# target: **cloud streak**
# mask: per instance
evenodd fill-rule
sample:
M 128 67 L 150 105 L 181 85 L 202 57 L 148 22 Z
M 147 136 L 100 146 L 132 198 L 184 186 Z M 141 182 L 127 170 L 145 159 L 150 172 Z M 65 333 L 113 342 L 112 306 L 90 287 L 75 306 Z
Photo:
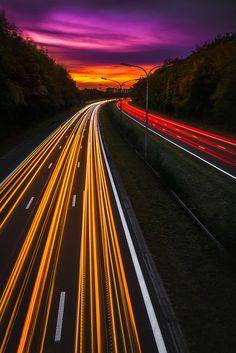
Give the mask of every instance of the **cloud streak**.
M 91 77 L 105 71 L 110 77 L 118 74 L 117 64 L 121 61 L 126 61 L 149 66 L 161 63 L 167 57 L 180 57 L 187 54 L 198 44 L 211 39 L 217 34 L 233 31 L 236 13 L 236 4 L 230 0 L 225 0 L 224 4 L 218 0 L 199 0 L 197 4 L 186 0 L 147 0 L 141 4 L 133 0 L 120 0 L 119 2 L 111 0 L 102 0 L 98 2 L 94 0 L 76 0 L 59 0 L 55 1 L 45 0 L 34 2 L 27 0 L 4 0 L 0 1 L 0 3 L 12 20 L 23 29 L 24 33 L 37 43 L 46 47 L 48 51 L 58 62 L 63 63 L 77 80 L 81 81 L 81 85 L 90 84 L 90 79 L 85 83 L 86 76 L 80 80 L 79 73 L 87 75 L 87 70 L 91 70 Z M 138 73 L 130 72 L 129 79 Z M 121 72 L 120 77 L 125 77 Z M 77 68 L 83 68 L 83 72 Z

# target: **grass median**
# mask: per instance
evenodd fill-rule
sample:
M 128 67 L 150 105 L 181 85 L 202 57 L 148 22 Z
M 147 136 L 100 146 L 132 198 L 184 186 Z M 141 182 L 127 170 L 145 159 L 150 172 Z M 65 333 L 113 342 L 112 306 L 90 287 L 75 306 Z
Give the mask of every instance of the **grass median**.
M 102 128 L 107 144 L 132 204 L 149 247 L 157 265 L 158 270 L 161 276 L 179 321 L 184 331 L 191 353 L 211 353 L 234 352 L 236 344 L 235 332 L 236 324 L 236 318 L 232 313 L 236 312 L 236 303 L 234 299 L 236 294 L 235 272 L 221 259 L 215 246 L 192 221 L 174 200 L 163 183 L 159 180 L 155 176 L 124 140 L 120 134 L 116 123 L 117 119 L 110 104 L 102 109 Z

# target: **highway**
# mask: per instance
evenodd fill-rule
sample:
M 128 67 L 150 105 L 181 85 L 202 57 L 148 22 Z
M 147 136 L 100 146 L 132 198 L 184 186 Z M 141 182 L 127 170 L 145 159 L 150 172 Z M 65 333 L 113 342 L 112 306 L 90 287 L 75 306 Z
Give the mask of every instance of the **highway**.
M 125 218 L 106 155 L 99 128 L 99 109 L 105 102 L 89 104 L 60 126 L 49 136 L 1 183 L 0 258 L 0 353 L 33 353 L 44 352 L 89 353 L 124 352 L 169 353 L 168 345 L 163 337 L 160 321 L 157 314 L 157 309 L 152 299 L 153 295 L 140 255 L 132 239 L 132 233 Z
M 191 126 L 169 119 L 162 117 L 162 116 L 149 113 L 148 118 L 148 124 L 149 130 L 171 143 L 198 158 L 232 178 L 236 180 L 236 140 L 232 139 L 195 128 Z M 126 115 L 143 125 L 145 125 L 146 119 L 146 115 L 145 111 L 132 105 L 131 104 L 129 99 L 124 99 L 118 102 L 118 107 L 121 108 Z

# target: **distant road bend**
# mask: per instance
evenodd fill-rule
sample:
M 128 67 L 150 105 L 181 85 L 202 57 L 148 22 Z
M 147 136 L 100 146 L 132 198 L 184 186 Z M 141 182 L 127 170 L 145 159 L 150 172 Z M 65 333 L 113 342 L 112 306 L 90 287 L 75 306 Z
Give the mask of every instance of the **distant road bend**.
M 70 352 L 77 353 L 90 352 L 167 353 L 167 349 L 159 324 L 141 263 L 123 212 L 106 155 L 100 133 L 98 118 L 99 109 L 105 101 L 88 105 L 77 113 L 58 128 L 37 148 L 1 184 L 0 255 L 0 353 Z
M 236 179 L 236 140 L 221 136 L 202 130 L 193 127 L 161 116 L 149 113 L 149 129 L 161 137 L 180 148 L 181 148 L 215 168 L 219 170 L 234 179 Z M 129 99 L 124 99 L 122 102 L 122 108 L 123 112 L 140 124 L 145 125 L 146 118 L 145 111 L 132 105 Z M 117 103 L 120 109 L 120 102 Z

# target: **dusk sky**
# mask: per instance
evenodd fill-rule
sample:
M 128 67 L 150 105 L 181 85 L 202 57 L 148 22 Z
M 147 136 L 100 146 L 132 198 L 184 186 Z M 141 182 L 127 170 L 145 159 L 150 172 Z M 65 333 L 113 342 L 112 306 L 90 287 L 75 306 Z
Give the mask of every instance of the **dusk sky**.
M 37 43 L 46 47 L 50 55 L 59 63 L 64 64 L 78 84 L 79 88 L 88 87 L 93 87 L 101 81 L 99 77 L 104 76 L 123 81 L 141 76 L 141 71 L 120 66 L 120 61 L 150 67 L 162 63 L 165 58 L 172 57 L 182 57 L 188 54 L 199 44 L 211 40 L 218 34 L 235 31 L 236 27 L 236 0 L 200 0 L 196 1 L 190 0 L 119 0 L 12 0 L 0 0 L 0 7 L 5 10 L 8 20 L 13 22 L 23 30 L 24 35 L 29 37 Z

